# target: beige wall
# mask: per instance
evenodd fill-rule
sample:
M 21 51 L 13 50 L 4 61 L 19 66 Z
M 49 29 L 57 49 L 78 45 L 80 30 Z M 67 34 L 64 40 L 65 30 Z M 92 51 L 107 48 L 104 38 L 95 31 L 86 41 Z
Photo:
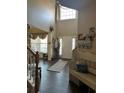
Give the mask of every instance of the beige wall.
M 55 21 L 55 0 L 27 0 L 27 23 L 33 25 L 35 27 L 42 29 L 42 30 L 49 31 L 49 27 L 52 23 L 53 25 Z
M 77 12 L 79 12 L 78 16 L 79 14 L 78 19 L 79 17 L 78 22 L 78 34 L 83 33 L 87 33 L 88 32 L 90 27 L 96 27 L 96 0 L 92 0 L 92 2 L 90 2 L 87 6 L 83 7 L 82 8 L 82 9 Z M 96 40 L 95 38 L 93 42 L 92 40 L 93 44 L 93 45 L 91 49 L 87 50 L 88 51 L 93 52 L 95 55 L 96 51 Z
M 76 36 L 77 34 L 77 33 L 78 19 L 71 19 L 67 20 L 62 20 L 57 22 L 57 34 L 59 37 L 64 36 Z
M 90 30 L 89 29 L 89 28 L 95 26 L 96 26 L 96 4 L 95 0 L 91 0 L 93 1 L 87 5 L 88 6 L 82 7 L 83 8 L 78 11 L 79 12 L 78 16 L 79 14 L 78 18 L 79 16 L 78 23 L 78 33 L 84 33 Z
M 52 25 L 55 29 L 55 0 L 27 0 L 27 24 L 29 24 L 33 26 L 42 30 L 44 30 L 48 32 L 49 30 L 50 25 Z M 48 59 L 51 60 L 52 52 L 52 37 L 54 37 L 54 34 L 55 30 L 54 32 L 50 33 L 52 32 L 49 32 L 48 37 Z

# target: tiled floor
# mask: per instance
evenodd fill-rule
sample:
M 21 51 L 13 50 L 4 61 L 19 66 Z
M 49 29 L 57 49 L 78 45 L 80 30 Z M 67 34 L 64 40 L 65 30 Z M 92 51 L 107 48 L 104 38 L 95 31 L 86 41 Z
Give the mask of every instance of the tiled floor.
M 41 83 L 39 90 L 39 93 L 81 93 L 81 92 L 77 86 L 73 84 L 70 84 L 69 81 L 69 69 L 67 64 L 65 67 L 60 73 L 56 72 L 47 71 L 47 68 L 51 65 L 55 63 L 56 62 L 49 62 L 40 60 L 40 64 L 39 64 L 42 68 L 42 72 L 41 70 L 42 74 Z

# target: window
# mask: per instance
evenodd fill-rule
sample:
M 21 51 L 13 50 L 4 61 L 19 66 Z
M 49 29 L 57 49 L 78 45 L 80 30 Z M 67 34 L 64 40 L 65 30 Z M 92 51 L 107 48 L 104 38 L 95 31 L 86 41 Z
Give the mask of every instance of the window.
M 60 6 L 60 20 L 75 19 L 76 17 L 76 10 L 62 6 Z
M 35 38 L 37 39 L 31 39 L 31 48 L 35 51 L 41 52 L 40 51 L 40 43 L 39 45 L 40 41 L 39 37 Z
M 74 38 L 72 38 L 72 50 L 75 49 L 76 43 L 76 39 Z
M 45 39 L 40 39 L 39 37 L 35 39 L 36 40 L 31 39 L 31 47 L 34 51 L 38 51 L 42 53 L 47 53 L 47 40 L 48 36 L 47 35 Z
M 60 44 L 59 53 L 59 55 L 62 55 L 62 38 L 59 39 Z
M 40 52 L 45 53 L 47 53 L 47 38 L 48 40 L 47 35 L 45 39 L 40 39 L 40 43 L 41 41 L 40 46 Z

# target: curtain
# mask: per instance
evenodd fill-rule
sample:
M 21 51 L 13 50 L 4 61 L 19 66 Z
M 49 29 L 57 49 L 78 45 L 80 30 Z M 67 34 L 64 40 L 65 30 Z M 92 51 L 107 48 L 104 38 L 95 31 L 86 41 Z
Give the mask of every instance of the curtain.
M 46 38 L 42 39 L 38 37 L 35 39 L 31 39 L 31 48 L 35 51 L 37 51 L 41 53 L 47 53 L 47 35 Z
M 45 39 L 47 35 L 47 34 L 34 33 L 31 34 L 31 39 L 36 39 L 38 37 L 41 39 Z

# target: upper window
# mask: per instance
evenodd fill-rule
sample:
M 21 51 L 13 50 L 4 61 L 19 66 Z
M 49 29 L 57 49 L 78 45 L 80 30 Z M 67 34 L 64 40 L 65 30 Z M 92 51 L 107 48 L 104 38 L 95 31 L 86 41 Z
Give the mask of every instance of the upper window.
M 62 6 L 60 6 L 60 20 L 75 19 L 76 17 L 76 10 Z

